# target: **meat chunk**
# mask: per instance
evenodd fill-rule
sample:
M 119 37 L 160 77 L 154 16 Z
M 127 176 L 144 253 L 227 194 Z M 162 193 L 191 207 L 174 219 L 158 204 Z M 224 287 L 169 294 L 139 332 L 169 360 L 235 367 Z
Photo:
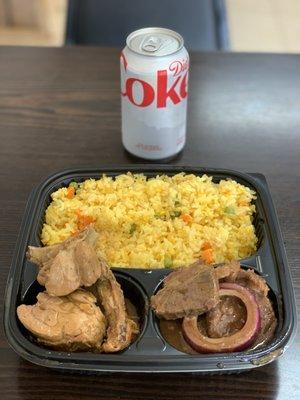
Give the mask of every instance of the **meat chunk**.
M 88 287 L 95 283 L 97 279 L 105 274 L 106 270 L 105 263 L 99 259 L 93 246 L 98 237 L 98 235 L 92 227 L 89 227 L 75 237 L 68 239 L 60 244 L 46 247 L 36 247 L 30 246 L 27 255 L 29 260 L 38 264 L 40 269 L 37 279 L 40 284 L 46 287 L 48 294 L 55 296 L 65 296 L 82 286 Z
M 251 269 L 246 270 L 240 269 L 236 275 L 234 277 L 230 276 L 225 279 L 225 281 L 230 282 L 234 282 L 239 284 L 260 294 L 265 297 L 268 295 L 269 289 L 268 285 L 267 285 L 265 280 Z
M 234 280 L 237 275 L 240 271 L 240 262 L 238 261 L 230 261 L 232 262 L 217 264 L 213 265 L 214 267 L 214 271 L 215 275 L 218 280 L 223 280 L 224 278 L 228 278 Z
M 86 241 L 89 245 L 94 246 L 98 238 L 98 234 L 92 226 L 88 226 L 88 227 L 75 236 L 71 237 L 67 239 L 61 243 L 49 246 L 43 247 L 28 246 L 27 256 L 28 260 L 36 264 L 41 267 L 49 261 L 54 259 L 59 252 L 59 251 L 74 245 L 75 244 L 80 241 Z
M 269 289 L 264 279 L 250 269 L 246 271 L 241 269 L 235 274 L 226 276 L 224 279 L 225 282 L 233 282 L 245 287 L 255 295 L 256 301 L 259 307 L 261 320 L 261 328 L 253 347 L 267 343 L 273 336 L 277 325 L 277 321 L 275 315 L 272 305 L 268 296 Z M 233 298 L 221 298 L 219 303 L 214 309 L 209 311 L 206 316 L 206 323 L 208 336 L 213 338 L 231 335 L 242 328 L 247 318 L 246 309 L 237 298 L 231 297 Z
M 139 331 L 137 323 L 130 319 L 127 314 L 123 292 L 115 277 L 109 268 L 108 269 L 105 279 L 99 279 L 97 283 L 97 289 L 98 295 L 108 322 L 107 336 L 102 348 L 104 352 L 118 352 L 129 346 L 138 332 Z
M 65 297 L 54 297 L 44 292 L 38 294 L 36 305 L 20 305 L 17 309 L 17 314 L 19 319 L 26 328 L 36 336 L 38 341 L 47 346 L 60 350 L 70 351 L 90 349 L 100 349 L 106 330 L 106 320 L 99 307 L 96 306 L 96 299 L 93 294 L 84 290 L 80 289 Z
M 158 317 L 168 319 L 175 319 L 204 313 L 216 306 L 219 301 L 218 286 L 218 281 L 215 276 L 213 268 L 199 263 L 195 263 L 188 267 L 184 267 L 171 273 L 165 278 L 163 288 L 156 293 L 151 299 L 151 305 Z
M 238 298 L 234 297 L 221 297 L 220 301 L 216 307 L 209 311 L 206 315 L 206 325 L 207 335 L 212 338 L 217 338 L 229 336 L 239 331 L 243 327 L 245 323 L 247 318 L 247 314 L 246 309 L 242 302 Z

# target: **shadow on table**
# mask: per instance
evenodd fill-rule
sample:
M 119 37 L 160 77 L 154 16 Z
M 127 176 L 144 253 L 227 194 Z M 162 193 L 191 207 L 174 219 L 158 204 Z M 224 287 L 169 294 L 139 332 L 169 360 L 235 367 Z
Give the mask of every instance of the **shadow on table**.
M 17 370 L 16 381 L 19 398 L 30 400 L 34 398 L 44 399 L 78 399 L 82 400 L 89 399 L 141 399 L 145 400 L 164 399 L 193 399 L 197 398 L 218 399 L 232 398 L 245 399 L 276 399 L 280 383 L 278 375 L 278 366 L 276 361 L 266 366 L 251 371 L 238 374 L 214 375 L 202 375 L 194 373 L 184 374 L 140 374 L 114 373 L 96 374 L 76 373 L 56 371 L 33 365 L 20 359 L 20 364 Z
M 160 160 L 156 161 L 157 160 L 148 160 L 137 157 L 127 151 L 128 150 L 123 149 L 123 153 L 128 162 L 132 164 L 163 164 L 171 162 L 170 166 L 170 168 L 172 163 L 175 163 L 181 160 L 183 155 L 183 150 L 178 153 L 177 155 Z

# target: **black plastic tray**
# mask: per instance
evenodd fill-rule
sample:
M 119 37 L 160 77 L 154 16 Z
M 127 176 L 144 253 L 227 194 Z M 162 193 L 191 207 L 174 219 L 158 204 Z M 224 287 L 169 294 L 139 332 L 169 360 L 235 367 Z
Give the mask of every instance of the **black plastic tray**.
M 239 372 L 267 364 L 281 355 L 291 339 L 295 328 L 296 320 L 295 303 L 290 274 L 276 214 L 265 178 L 260 174 L 245 174 L 234 171 L 177 166 L 151 165 L 133 165 L 135 166 L 90 168 L 68 170 L 54 174 L 47 179 L 30 195 L 16 246 L 8 279 L 5 299 L 4 322 L 6 336 L 10 345 L 22 357 L 38 365 L 67 370 L 93 371 L 160 372 Z M 181 172 L 212 175 L 215 181 L 231 178 L 255 190 L 257 194 L 256 207 L 257 211 L 254 222 L 259 242 L 258 250 L 253 256 L 241 261 L 242 266 L 253 268 L 265 278 L 271 289 L 271 295 L 278 321 L 278 325 L 275 336 L 271 343 L 260 349 L 234 353 L 189 355 L 178 351 L 167 343 L 160 334 L 156 318 L 149 307 L 149 299 L 164 278 L 170 271 L 166 269 L 153 270 L 114 268 L 114 272 L 127 296 L 136 304 L 141 315 L 142 328 L 138 339 L 126 350 L 117 354 L 97 354 L 89 352 L 72 353 L 53 351 L 38 345 L 18 320 L 16 314 L 16 307 L 21 303 L 34 304 L 37 293 L 42 289 L 36 281 L 37 269 L 34 265 L 26 260 L 25 254 L 28 245 L 41 245 L 39 239 L 44 217 L 44 211 L 51 201 L 50 194 L 59 188 L 67 185 L 72 181 L 82 181 L 88 178 L 98 178 L 104 173 L 109 176 L 115 176 L 128 171 L 141 172 L 148 176 L 154 176 L 162 173 L 172 175 Z

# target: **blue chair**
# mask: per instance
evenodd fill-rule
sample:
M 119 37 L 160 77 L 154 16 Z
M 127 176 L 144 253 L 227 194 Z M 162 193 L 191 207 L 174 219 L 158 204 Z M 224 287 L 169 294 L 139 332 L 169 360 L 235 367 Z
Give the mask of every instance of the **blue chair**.
M 66 44 L 110 46 L 124 47 L 126 35 L 139 28 L 150 26 L 161 26 L 175 30 L 183 36 L 188 50 L 202 50 L 206 51 L 223 50 L 228 49 L 228 33 L 224 0 L 69 0 L 66 39 Z

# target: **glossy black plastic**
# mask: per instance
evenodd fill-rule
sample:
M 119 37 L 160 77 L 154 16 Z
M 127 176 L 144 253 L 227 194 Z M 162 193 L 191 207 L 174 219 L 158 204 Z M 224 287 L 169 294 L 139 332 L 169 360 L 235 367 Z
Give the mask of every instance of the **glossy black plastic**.
M 135 165 L 120 167 L 105 167 L 67 170 L 51 176 L 32 192 L 28 202 L 16 247 L 7 284 L 5 300 L 4 325 L 7 339 L 11 346 L 20 356 L 38 365 L 67 370 L 92 371 L 161 372 L 190 372 L 217 373 L 239 372 L 269 363 L 281 355 L 293 336 L 296 323 L 295 303 L 290 274 L 276 214 L 265 178 L 260 174 L 246 174 L 228 170 L 209 169 L 181 166 L 149 165 Z M 141 333 L 135 342 L 126 350 L 117 354 L 97 354 L 89 352 L 74 353 L 58 352 L 39 346 L 18 320 L 16 314 L 16 307 L 23 302 L 30 304 L 34 303 L 36 295 L 41 288 L 36 282 L 37 268 L 26 260 L 26 250 L 28 245 L 41 245 L 39 238 L 42 227 L 45 209 L 50 203 L 50 194 L 59 188 L 67 185 L 72 181 L 82 181 L 89 178 L 98 178 L 104 173 L 109 176 L 116 176 L 127 171 L 140 172 L 148 176 L 163 174 L 173 175 L 180 172 L 193 173 L 197 175 L 207 174 L 213 176 L 215 181 L 222 179 L 233 179 L 255 190 L 257 194 L 256 207 L 257 211 L 254 222 L 259 242 L 258 250 L 253 256 L 240 261 L 243 267 L 251 267 L 265 278 L 271 289 L 270 295 L 278 320 L 278 326 L 273 341 L 266 346 L 259 349 L 236 353 L 188 355 L 180 352 L 168 344 L 160 334 L 157 322 L 149 306 L 150 297 L 170 270 L 164 269 L 152 270 L 117 268 L 113 269 L 125 293 L 137 307 L 141 320 Z

